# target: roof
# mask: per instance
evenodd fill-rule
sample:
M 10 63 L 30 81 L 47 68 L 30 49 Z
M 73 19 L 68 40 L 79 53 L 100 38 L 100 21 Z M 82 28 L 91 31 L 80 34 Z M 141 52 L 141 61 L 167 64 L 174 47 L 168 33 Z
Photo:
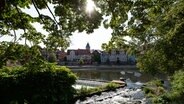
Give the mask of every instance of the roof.
M 91 53 L 96 53 L 100 54 L 103 53 L 99 50 L 91 50 Z
M 89 42 L 88 44 L 87 42 L 86 49 L 89 48 L 90 48 Z
M 74 51 L 75 53 L 75 55 L 91 55 L 90 50 L 83 49 L 80 49 L 76 50 L 69 50 L 67 51 L 67 55 L 69 55 L 71 51 Z

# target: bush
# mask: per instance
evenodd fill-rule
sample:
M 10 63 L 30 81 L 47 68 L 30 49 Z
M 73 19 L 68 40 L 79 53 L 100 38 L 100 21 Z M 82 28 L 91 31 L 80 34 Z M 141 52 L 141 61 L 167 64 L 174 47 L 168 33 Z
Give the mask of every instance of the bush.
M 147 85 L 152 86 L 159 87 L 163 87 L 163 84 L 161 80 L 157 79 L 153 80 L 147 83 Z
M 78 90 L 78 94 L 82 96 L 84 96 L 91 93 L 90 89 L 86 88 L 88 87 L 83 86 Z
M 160 104 L 184 104 L 184 99 L 183 101 L 184 95 L 184 73 L 183 69 L 181 70 L 176 72 L 173 76 L 171 82 L 171 91 L 168 92 L 154 98 L 153 99 L 153 103 Z M 158 89 L 160 90 L 159 92 L 163 91 L 163 89 Z
M 144 87 L 143 90 L 145 93 L 146 94 L 154 94 L 154 93 L 153 89 L 146 87 Z
M 184 95 L 184 73 L 183 68 L 182 70 L 175 72 L 175 75 L 174 73 L 173 78 L 171 82 L 171 91 L 164 96 L 162 96 L 160 97 L 164 100 L 163 101 L 171 100 L 169 101 L 173 104 L 184 104 L 184 99 L 183 101 Z
M 163 86 L 163 84 L 161 80 L 155 79 L 157 80 L 153 80 L 151 81 L 146 83 L 146 86 L 143 87 L 143 90 L 147 97 L 148 97 L 152 99 L 152 102 L 154 102 L 154 104 L 157 103 L 159 103 L 155 101 L 159 98 L 158 97 L 162 95 L 166 92 Z
M 56 54 L 52 52 L 49 56 L 48 58 L 48 62 L 52 63 L 57 62 Z
M 110 90 L 114 90 L 121 85 L 111 82 L 109 83 L 105 86 L 105 89 Z
M 33 69 L 31 69 L 31 66 L 23 67 L 14 67 L 10 68 L 6 67 L 0 70 L 0 103 L 3 104 L 15 103 L 18 104 L 24 103 L 35 104 L 57 104 L 55 103 L 69 104 L 71 99 L 72 99 L 75 92 L 74 88 L 71 86 L 75 83 L 76 77 L 70 70 L 65 67 L 62 67 L 56 66 L 52 64 L 44 63 L 46 64 L 32 66 Z M 37 66 L 37 71 L 36 69 Z
M 75 95 L 80 96 L 85 96 L 91 94 L 100 92 L 108 90 L 114 90 L 120 86 L 121 85 L 111 82 L 106 85 L 93 88 L 89 88 L 82 86 L 81 89 L 77 90 L 77 94 Z
M 79 60 L 79 65 L 83 65 L 84 64 L 84 60 L 82 59 Z

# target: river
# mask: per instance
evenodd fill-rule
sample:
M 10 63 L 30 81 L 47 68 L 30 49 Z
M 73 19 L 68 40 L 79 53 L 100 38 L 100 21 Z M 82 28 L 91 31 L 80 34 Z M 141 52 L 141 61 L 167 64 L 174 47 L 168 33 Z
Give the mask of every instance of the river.
M 151 104 L 150 100 L 146 98 L 144 93 L 141 88 L 143 84 L 144 83 L 136 82 L 136 83 L 129 81 L 131 80 L 126 80 L 127 86 L 123 88 L 116 89 L 115 91 L 105 92 L 103 92 L 99 95 L 95 95 L 91 97 L 87 97 L 84 101 L 78 100 L 74 103 L 77 104 Z
M 100 80 L 107 81 L 118 80 L 122 77 L 126 79 L 127 86 L 123 88 L 117 89 L 116 91 L 104 92 L 100 95 L 95 95 L 89 98 L 85 98 L 87 99 L 83 101 L 78 100 L 75 104 L 151 104 L 150 100 L 146 98 L 144 93 L 141 88 L 143 84 L 155 78 L 158 78 L 164 80 L 168 77 L 165 76 L 167 75 L 159 74 L 154 77 L 151 74 L 140 72 L 137 68 L 133 67 L 125 67 L 107 66 L 105 67 L 75 67 L 71 68 L 72 72 L 73 72 L 80 78 L 78 79 L 95 80 Z
M 108 66 L 104 67 L 75 67 L 71 68 L 72 72 L 74 72 L 79 78 L 80 79 L 87 79 L 91 80 L 89 79 L 98 80 L 103 80 L 108 81 L 117 80 L 121 77 L 126 78 L 124 79 L 128 79 L 128 78 L 132 80 L 134 82 L 138 82 L 136 81 L 142 82 L 144 83 L 149 81 L 153 79 L 154 78 L 157 78 L 165 80 L 167 78 L 166 75 L 160 74 L 158 74 L 154 77 L 150 74 L 141 72 L 135 67 L 134 66 L 132 67 L 121 67 L 111 66 Z

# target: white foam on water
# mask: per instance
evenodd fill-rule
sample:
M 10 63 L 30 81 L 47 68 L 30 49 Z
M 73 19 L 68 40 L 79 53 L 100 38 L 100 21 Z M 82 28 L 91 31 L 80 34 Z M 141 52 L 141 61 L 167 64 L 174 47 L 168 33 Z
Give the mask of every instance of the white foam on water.
M 149 104 L 146 102 L 148 102 L 146 98 L 145 97 L 144 93 L 141 89 L 141 88 L 143 85 L 143 83 L 139 82 L 133 83 L 131 80 L 127 79 L 126 81 L 127 85 L 126 87 L 117 89 L 116 91 L 104 92 L 100 95 L 95 95 L 89 98 L 88 98 L 84 101 L 79 101 L 79 100 L 74 104 Z
M 95 88 L 91 86 L 81 85 L 80 85 L 77 84 L 72 86 L 76 89 L 81 89 L 82 87 L 91 88 Z

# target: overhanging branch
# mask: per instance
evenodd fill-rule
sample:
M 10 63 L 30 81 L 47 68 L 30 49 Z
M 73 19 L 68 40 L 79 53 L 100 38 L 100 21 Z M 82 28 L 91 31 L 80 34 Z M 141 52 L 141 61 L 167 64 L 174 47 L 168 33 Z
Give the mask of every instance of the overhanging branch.
M 56 22 L 57 26 L 58 24 L 58 23 L 55 16 L 54 15 L 54 14 L 49 7 L 45 1 L 46 0 L 43 0 L 44 3 L 53 17 L 55 22 Z
M 40 13 L 36 4 L 34 0 L 32 0 L 33 5 L 35 8 L 42 22 L 44 23 L 44 20 L 42 18 L 41 13 Z
M 22 19 L 22 17 L 17 6 L 14 4 L 13 5 L 16 9 L 16 10 L 19 15 L 19 17 L 23 26 L 24 35 L 25 33 L 26 35 L 26 31 L 24 23 Z M 25 36 L 25 45 L 27 45 L 27 41 L 26 43 L 27 40 Z

